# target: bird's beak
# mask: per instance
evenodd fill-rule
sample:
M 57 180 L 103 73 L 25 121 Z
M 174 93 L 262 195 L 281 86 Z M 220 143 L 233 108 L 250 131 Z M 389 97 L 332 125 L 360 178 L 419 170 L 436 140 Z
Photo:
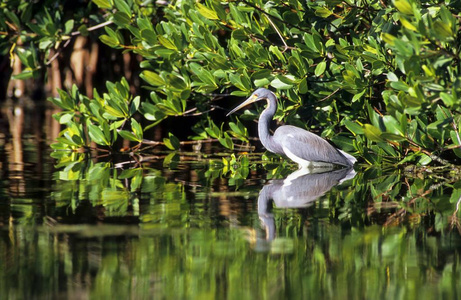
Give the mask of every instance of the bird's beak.
M 230 111 L 226 116 L 228 116 L 242 108 L 250 104 L 255 102 L 259 99 L 257 95 L 254 94 L 249 97 L 249 98 L 239 105 Z

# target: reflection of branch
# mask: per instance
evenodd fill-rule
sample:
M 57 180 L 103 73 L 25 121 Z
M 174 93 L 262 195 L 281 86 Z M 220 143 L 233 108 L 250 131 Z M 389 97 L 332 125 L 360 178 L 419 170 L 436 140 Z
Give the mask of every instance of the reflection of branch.
M 201 144 L 209 143 L 218 142 L 219 142 L 219 139 L 209 138 L 208 139 L 196 140 L 185 141 L 181 141 L 178 143 L 182 146 L 187 145 L 193 145 L 200 146 L 196 148 L 200 150 Z M 137 149 L 137 152 L 143 152 L 150 148 L 153 148 L 159 145 L 165 145 L 165 143 L 160 141 L 153 141 L 145 139 L 143 139 L 141 144 L 150 145 L 146 147 L 141 149 Z M 245 145 L 241 144 L 239 145 L 235 144 L 233 145 L 239 149 L 236 150 L 241 151 L 250 151 L 254 150 L 255 147 L 250 145 Z M 255 141 L 259 140 L 258 138 L 250 137 L 246 138 L 249 140 L 255 140 Z M 230 138 L 234 141 L 242 141 L 236 138 Z M 126 152 L 130 151 L 130 153 L 133 149 L 134 148 L 131 149 L 124 152 Z
M 457 202 L 456 209 L 454 213 L 455 214 L 459 211 L 459 207 L 461 200 L 461 195 Z
M 194 145 L 204 143 L 219 142 L 219 140 L 217 139 L 210 138 L 208 139 L 197 140 L 185 141 L 180 141 L 179 144 L 182 145 Z M 142 142 L 143 144 L 152 145 L 156 145 L 154 146 L 160 145 L 164 145 L 164 143 L 159 141 L 153 141 L 145 139 L 143 139 Z M 258 138 L 253 137 L 249 137 L 246 139 L 253 140 L 258 140 Z M 240 141 L 239 139 L 235 138 L 230 138 L 235 141 Z
M 450 229 L 457 228 L 460 234 L 461 234 L 461 225 L 459 219 L 456 215 L 458 213 L 460 204 L 461 202 L 461 196 L 460 196 L 457 202 L 455 211 L 454 212 L 450 218 Z
M 442 183 L 435 184 L 431 186 L 425 191 L 421 194 L 415 196 L 407 202 L 407 206 L 413 204 L 416 200 L 420 198 L 424 198 L 428 195 L 434 190 L 445 184 L 446 184 L 446 182 L 442 182 Z M 396 212 L 389 216 L 384 224 L 384 226 L 389 226 L 394 220 L 398 218 L 402 218 L 406 213 L 407 212 L 405 208 L 401 208 L 400 210 Z

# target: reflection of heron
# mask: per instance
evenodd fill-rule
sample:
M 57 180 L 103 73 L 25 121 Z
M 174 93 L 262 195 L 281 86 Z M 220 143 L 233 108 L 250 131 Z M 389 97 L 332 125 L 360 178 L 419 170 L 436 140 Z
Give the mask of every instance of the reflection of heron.
M 322 138 L 312 133 L 298 127 L 287 125 L 278 127 L 272 137 L 269 132 L 270 121 L 276 112 L 277 108 L 277 99 L 274 93 L 267 89 L 259 88 L 245 101 L 228 113 L 228 115 L 251 103 L 262 100 L 267 100 L 267 106 L 261 114 L 259 118 L 258 131 L 260 140 L 265 148 L 274 153 L 285 155 L 295 162 L 299 164 L 300 168 L 316 166 L 322 166 L 334 164 L 350 167 L 355 163 L 356 159 L 352 156 L 334 147 Z
M 273 215 L 269 212 L 268 205 L 271 199 L 277 208 L 298 208 L 307 207 L 313 204 L 318 198 L 322 196 L 334 186 L 354 177 L 356 172 L 351 168 L 343 168 L 328 172 L 318 173 L 311 173 L 303 172 L 303 168 L 289 175 L 286 179 L 280 180 L 273 180 L 263 187 L 259 194 L 258 201 L 258 214 L 263 224 L 266 228 L 266 237 L 269 241 L 275 238 L 275 227 Z

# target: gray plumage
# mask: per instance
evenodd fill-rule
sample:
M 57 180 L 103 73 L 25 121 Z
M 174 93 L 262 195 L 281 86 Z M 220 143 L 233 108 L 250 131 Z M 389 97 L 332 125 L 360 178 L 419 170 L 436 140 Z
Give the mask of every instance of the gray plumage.
M 268 205 L 272 199 L 277 208 L 296 208 L 309 207 L 316 201 L 335 186 L 345 181 L 353 178 L 356 174 L 353 168 L 349 167 L 320 173 L 308 173 L 308 169 L 300 169 L 289 175 L 286 179 L 272 180 L 263 187 L 259 194 L 258 201 L 258 215 L 263 224 L 266 229 L 266 238 L 270 240 L 275 239 L 275 225 L 273 215 L 269 210 Z
M 231 111 L 228 115 L 251 103 L 262 100 L 267 100 L 267 105 L 265 109 L 259 117 L 258 130 L 259 137 L 264 147 L 268 150 L 274 153 L 284 155 L 296 162 L 302 168 L 320 166 L 324 166 L 333 164 L 351 167 L 357 161 L 354 157 L 334 147 L 322 138 L 304 129 L 289 125 L 279 126 L 272 136 L 269 131 L 270 122 L 277 109 L 277 99 L 274 93 L 267 89 L 259 88 L 245 101 Z

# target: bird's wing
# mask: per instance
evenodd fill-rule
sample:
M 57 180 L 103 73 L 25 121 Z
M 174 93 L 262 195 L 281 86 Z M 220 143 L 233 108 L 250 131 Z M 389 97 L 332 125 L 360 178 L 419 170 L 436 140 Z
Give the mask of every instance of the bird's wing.
M 300 128 L 288 125 L 286 125 L 278 128 L 275 132 L 273 137 L 275 141 L 283 147 L 285 154 L 291 158 L 290 156 L 294 156 L 305 161 L 337 164 L 346 166 L 350 166 L 354 163 L 348 159 L 337 149 L 331 145 L 324 139 L 310 132 Z M 294 160 L 299 163 L 299 162 L 292 158 Z

